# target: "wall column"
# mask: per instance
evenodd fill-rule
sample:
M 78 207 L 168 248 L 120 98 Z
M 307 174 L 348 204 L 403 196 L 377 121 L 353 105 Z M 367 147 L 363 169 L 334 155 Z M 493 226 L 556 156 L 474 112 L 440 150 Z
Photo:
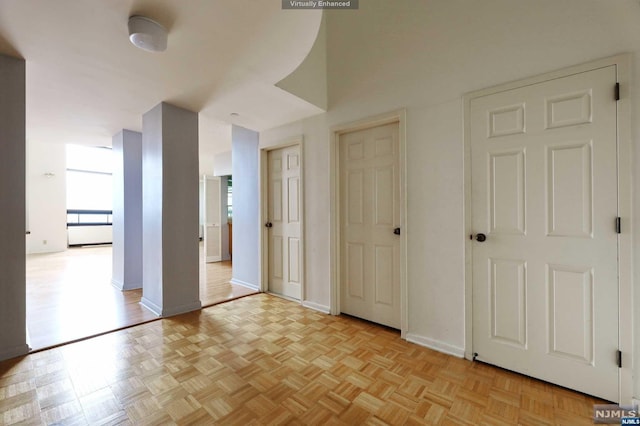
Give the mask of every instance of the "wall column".
M 245 286 L 256 290 L 260 289 L 261 264 L 259 244 L 261 232 L 259 206 L 260 195 L 259 180 L 259 136 L 257 132 L 234 125 L 232 129 L 232 168 L 233 190 L 233 229 L 232 238 L 233 254 L 232 277 L 231 283 Z
M 114 136 L 112 144 L 114 159 L 113 180 L 114 184 L 113 193 L 113 261 L 112 284 L 120 290 L 129 290 L 142 288 L 142 179 L 142 133 L 127 130 L 123 130 Z
M 0 270 L 2 275 L 0 283 L 0 361 L 27 353 L 29 349 L 27 344 L 26 323 L 25 234 L 26 218 L 26 150 L 25 127 L 25 60 L 0 55 L 0 132 L 0 203 L 3 211 L 0 223 Z
M 142 156 L 143 205 L 143 295 L 141 303 L 158 315 L 169 316 L 200 309 L 199 288 L 199 207 L 198 114 L 166 103 L 161 103 L 143 115 Z

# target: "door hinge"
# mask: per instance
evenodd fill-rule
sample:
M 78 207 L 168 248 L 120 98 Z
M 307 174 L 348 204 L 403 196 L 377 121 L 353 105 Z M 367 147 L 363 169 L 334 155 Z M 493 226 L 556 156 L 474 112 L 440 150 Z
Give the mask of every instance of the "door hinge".
M 617 352 L 617 362 L 618 368 L 622 368 L 622 353 L 619 349 Z
M 614 93 L 615 95 L 615 100 L 618 101 L 620 100 L 620 84 L 618 81 L 615 85 Z
M 616 232 L 617 234 L 621 234 L 621 219 L 622 218 L 618 217 L 616 219 Z

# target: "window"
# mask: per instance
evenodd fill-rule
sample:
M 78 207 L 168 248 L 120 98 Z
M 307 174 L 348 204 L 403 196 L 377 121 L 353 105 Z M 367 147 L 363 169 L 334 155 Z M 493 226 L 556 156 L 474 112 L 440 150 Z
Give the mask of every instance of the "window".
M 112 196 L 113 186 L 113 179 L 112 174 L 113 166 L 111 149 L 71 145 L 67 145 L 67 210 L 98 211 L 111 211 L 113 204 Z M 83 221 L 83 218 L 75 220 Z M 91 223 L 93 220 L 88 219 Z

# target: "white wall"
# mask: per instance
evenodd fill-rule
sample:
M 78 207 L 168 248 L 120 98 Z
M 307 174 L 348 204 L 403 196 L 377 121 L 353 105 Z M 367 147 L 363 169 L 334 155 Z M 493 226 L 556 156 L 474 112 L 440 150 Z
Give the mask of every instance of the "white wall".
M 113 225 L 93 227 L 92 236 L 96 242 L 113 242 L 112 249 L 112 285 L 121 290 L 129 290 L 142 288 L 142 240 L 143 236 L 142 231 L 143 224 L 142 217 L 142 133 L 124 129 L 112 137 L 113 173 Z M 72 245 L 72 234 L 76 227 L 70 227 L 69 232 L 69 240 Z M 106 239 L 110 233 L 112 238 Z
M 251 288 L 258 289 L 260 285 L 259 235 L 260 230 L 259 215 L 259 166 L 258 133 L 235 125 L 232 129 L 233 175 L 233 231 L 232 236 L 233 254 L 232 283 L 243 285 Z
M 25 60 L 0 55 L 0 131 L 0 202 L 2 209 L 2 219 L 0 223 L 0 270 L 2 274 L 0 281 L 0 361 L 24 354 L 28 351 L 26 331 L 25 233 L 25 167 L 26 159 L 25 136 Z
M 359 12 L 328 11 L 327 32 L 329 87 L 329 110 L 326 114 L 262 132 L 259 137 L 263 146 L 301 135 L 305 141 L 305 203 L 307 235 L 307 300 L 323 305 L 329 305 L 329 137 L 330 127 L 401 108 L 407 109 L 408 222 L 407 226 L 408 250 L 409 333 L 423 343 L 460 352 L 464 347 L 464 292 L 463 129 L 462 96 L 467 92 L 625 52 L 633 52 L 635 60 L 634 83 L 639 81 L 640 25 L 640 5 L 634 0 L 607 2 L 596 0 L 551 0 L 523 1 L 501 0 L 400 1 L 370 0 L 361 3 Z M 636 225 L 636 263 L 640 265 L 639 233 Z M 639 120 L 633 122 L 634 140 L 640 137 Z M 636 268 L 636 283 L 640 285 L 640 268 Z M 640 291 L 636 291 L 636 306 L 640 306 Z M 640 396 L 640 380 L 635 393 Z M 640 154 L 636 148 L 636 157 L 640 162 Z M 637 214 L 634 221 L 640 225 Z
M 232 174 L 232 151 L 228 151 L 220 153 L 214 155 L 213 160 L 213 171 L 212 175 L 217 176 L 227 176 Z
M 27 147 L 28 156 L 27 165 L 27 189 L 28 227 L 31 234 L 27 236 L 27 253 L 41 253 L 63 251 L 67 249 L 66 210 L 66 146 L 62 144 L 49 143 L 45 144 L 29 140 Z M 44 174 L 51 173 L 54 175 L 49 177 Z
M 315 42 L 310 52 L 298 68 L 285 78 L 275 85 L 325 110 L 327 109 L 327 98 L 328 94 L 327 79 L 326 34 L 326 19 L 323 17 Z

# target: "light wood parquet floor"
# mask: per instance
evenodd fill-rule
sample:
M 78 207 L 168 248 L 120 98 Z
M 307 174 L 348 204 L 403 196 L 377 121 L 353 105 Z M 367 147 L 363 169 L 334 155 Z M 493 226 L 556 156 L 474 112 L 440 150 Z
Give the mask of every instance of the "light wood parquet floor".
M 0 424 L 35 424 L 94 425 L 195 424 L 258 425 L 262 424 L 391 425 L 435 424 L 442 425 L 591 425 L 592 404 L 601 402 L 581 394 L 490 366 L 445 355 L 401 340 L 396 331 L 348 317 L 326 315 L 302 307 L 296 303 L 265 294 L 258 294 L 207 308 L 201 311 L 152 322 L 87 340 L 0 363 Z
M 64 252 L 32 255 L 28 255 L 26 262 L 27 322 L 31 348 L 37 350 L 84 338 L 157 319 L 156 315 L 139 304 L 143 290 L 120 291 L 112 286 L 112 246 L 95 246 L 91 247 L 72 248 Z M 200 297 L 203 307 L 255 293 L 252 289 L 229 283 L 232 273 L 231 262 L 204 263 L 201 243 L 200 276 Z

